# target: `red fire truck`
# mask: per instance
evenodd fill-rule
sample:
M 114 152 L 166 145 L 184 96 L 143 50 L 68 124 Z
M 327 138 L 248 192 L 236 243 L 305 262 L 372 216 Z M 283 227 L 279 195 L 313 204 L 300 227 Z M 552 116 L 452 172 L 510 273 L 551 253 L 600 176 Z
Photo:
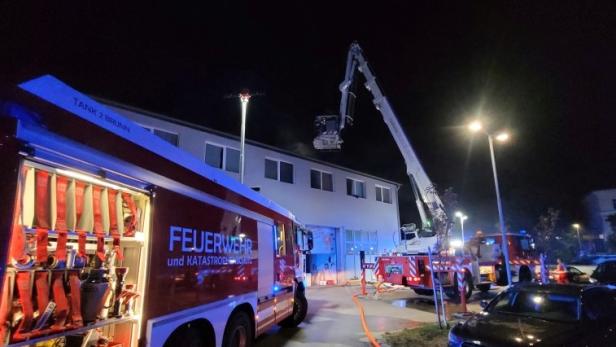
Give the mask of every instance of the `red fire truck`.
M 339 150 L 343 144 L 342 135 L 348 125 L 354 125 L 354 104 L 357 94 L 354 88 L 358 85 L 356 76 L 359 72 L 364 76 L 366 89 L 371 93 L 374 105 L 381 115 L 403 157 L 410 183 L 421 220 L 421 226 L 410 224 L 404 225 L 400 231 L 400 242 L 394 254 L 379 257 L 375 265 L 375 274 L 386 282 L 409 286 L 419 294 L 431 295 L 434 287 L 433 280 L 438 279 L 449 296 L 458 296 L 461 288 L 465 288 L 466 296 L 470 297 L 474 286 L 483 291 L 489 290 L 491 283 L 496 280 L 498 260 L 493 258 L 481 258 L 463 251 L 457 252 L 449 247 L 449 242 L 446 238 L 450 223 L 444 205 L 431 181 L 420 162 L 393 108 L 383 91 L 359 44 L 353 42 L 348 50 L 344 81 L 339 86 L 341 97 L 339 115 L 327 115 L 317 116 L 315 123 L 318 133 L 313 142 L 314 147 L 318 150 Z M 535 259 L 531 260 L 521 245 L 527 244 L 526 239 L 520 239 L 510 235 L 510 258 L 515 262 L 524 262 L 518 268 L 523 274 L 527 274 L 527 269 Z M 480 248 L 492 247 L 482 254 L 492 254 L 493 242 L 487 245 L 490 240 L 499 240 L 498 236 L 483 241 L 475 240 L 481 244 Z M 441 229 L 440 236 L 435 230 Z
M 162 140 L 51 76 L 44 76 L 0 91 L 0 160 L 4 168 L 0 171 L 0 258 L 6 262 L 0 268 L 0 345 L 138 346 L 250 346 L 254 338 L 275 324 L 295 326 L 305 318 L 307 304 L 298 267 L 306 236 L 290 212 L 224 174 Z
M 431 295 L 434 287 L 433 278 L 438 278 L 448 296 L 455 297 L 460 293 L 460 284 L 464 285 L 467 298 L 470 297 L 474 288 L 486 293 L 493 283 L 503 285 L 507 283 L 507 278 L 500 249 L 502 237 L 499 233 L 488 235 L 478 235 L 468 242 L 463 249 L 453 249 L 429 256 L 420 254 L 384 256 L 378 258 L 376 272 L 385 282 L 411 287 L 418 295 Z M 509 248 L 510 264 L 513 281 L 529 281 L 540 278 L 540 261 L 534 250 L 532 239 L 528 235 L 508 233 L 507 237 Z

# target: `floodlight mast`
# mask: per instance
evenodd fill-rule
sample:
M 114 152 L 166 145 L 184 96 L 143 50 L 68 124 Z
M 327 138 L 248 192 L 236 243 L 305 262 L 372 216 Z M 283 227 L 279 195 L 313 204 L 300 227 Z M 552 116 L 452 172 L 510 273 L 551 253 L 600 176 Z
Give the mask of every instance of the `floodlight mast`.
M 350 46 L 347 57 L 345 77 L 339 88 L 341 93 L 340 110 L 336 132 L 330 126 L 328 132 L 320 132 L 313 142 L 316 149 L 321 150 L 333 150 L 340 149 L 342 144 L 341 133 L 347 123 L 351 124 L 353 120 L 354 101 L 356 96 L 352 89 L 356 71 L 361 72 L 366 80 L 364 86 L 372 94 L 375 107 L 379 111 L 404 159 L 407 173 L 409 177 L 422 223 L 423 229 L 431 229 L 433 224 L 430 220 L 440 219 L 448 229 L 449 225 L 444 206 L 431 181 L 422 166 L 404 131 L 401 126 L 391 105 L 378 84 L 375 76 L 370 68 L 361 48 L 358 43 L 354 42 Z M 331 122 L 331 116 L 317 116 L 317 125 L 325 117 Z M 429 218 L 426 212 L 426 206 L 429 213 Z

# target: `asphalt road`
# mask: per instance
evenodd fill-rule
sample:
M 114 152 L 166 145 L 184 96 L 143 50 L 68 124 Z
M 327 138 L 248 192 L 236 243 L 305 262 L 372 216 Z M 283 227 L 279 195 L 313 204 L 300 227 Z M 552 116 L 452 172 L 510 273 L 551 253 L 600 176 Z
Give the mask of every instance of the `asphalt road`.
M 308 314 L 305 321 L 296 329 L 286 329 L 274 328 L 260 337 L 255 345 L 262 347 L 291 346 L 370 346 L 362 328 L 358 310 L 352 299 L 352 295 L 359 292 L 359 287 L 343 287 L 307 288 L 307 295 L 309 306 Z M 376 298 L 372 295 L 361 300 L 365 310 L 367 323 L 372 332 L 379 341 L 382 333 L 407 328 L 412 328 L 424 323 L 435 322 L 434 304 L 430 297 L 420 297 L 408 289 L 404 288 L 396 291 L 380 294 Z M 483 298 L 492 298 L 497 292 L 493 290 L 486 294 L 474 294 L 470 301 L 469 309 L 473 311 L 479 311 L 479 300 Z M 452 302 L 448 302 L 448 311 L 459 311 L 459 306 Z

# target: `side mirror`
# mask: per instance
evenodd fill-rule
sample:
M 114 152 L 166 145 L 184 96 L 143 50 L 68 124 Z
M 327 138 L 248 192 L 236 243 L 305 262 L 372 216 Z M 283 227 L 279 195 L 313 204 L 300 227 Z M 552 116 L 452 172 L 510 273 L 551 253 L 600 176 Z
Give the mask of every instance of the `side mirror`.
M 487 300 L 481 300 L 480 303 L 481 308 L 484 309 L 488 307 L 489 303 L 489 301 Z

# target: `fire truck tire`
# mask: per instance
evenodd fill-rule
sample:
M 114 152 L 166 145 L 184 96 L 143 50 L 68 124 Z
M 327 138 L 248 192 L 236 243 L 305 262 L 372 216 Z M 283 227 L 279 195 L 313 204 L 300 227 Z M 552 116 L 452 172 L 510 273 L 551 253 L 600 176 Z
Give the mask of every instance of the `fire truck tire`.
M 303 295 L 296 295 L 295 297 L 292 315 L 288 317 L 279 323 L 279 325 L 286 328 L 290 328 L 297 327 L 305 318 L 307 314 L 308 303 L 306 297 Z
M 473 289 L 472 279 L 471 275 L 467 272 L 465 276 L 464 284 L 466 293 L 465 297 L 468 301 L 472 295 Z M 454 299 L 459 299 L 460 295 L 457 285 L 455 285 L 450 289 L 446 290 L 445 293 L 449 298 Z M 457 283 L 457 278 L 458 274 L 456 273 L 454 276 L 454 283 Z
M 532 273 L 529 267 L 527 266 L 521 266 L 518 273 L 518 278 L 519 282 L 531 282 L 532 280 Z
M 481 293 L 486 293 L 490 290 L 491 286 L 491 284 L 489 283 L 485 284 L 477 284 L 476 287 Z
M 430 289 L 413 289 L 416 294 L 424 296 L 431 296 L 433 295 L 433 291 Z
M 204 346 L 209 347 L 214 347 L 215 345 L 213 329 L 211 327 L 208 323 L 202 324 L 204 322 L 195 321 L 184 325 L 174 331 L 164 344 L 164 347 L 175 347 L 179 346 L 196 347 L 200 347 Z
M 233 314 L 229 320 L 225 329 L 222 346 L 225 347 L 249 347 L 253 345 L 254 337 L 251 320 L 246 312 L 239 310 Z

